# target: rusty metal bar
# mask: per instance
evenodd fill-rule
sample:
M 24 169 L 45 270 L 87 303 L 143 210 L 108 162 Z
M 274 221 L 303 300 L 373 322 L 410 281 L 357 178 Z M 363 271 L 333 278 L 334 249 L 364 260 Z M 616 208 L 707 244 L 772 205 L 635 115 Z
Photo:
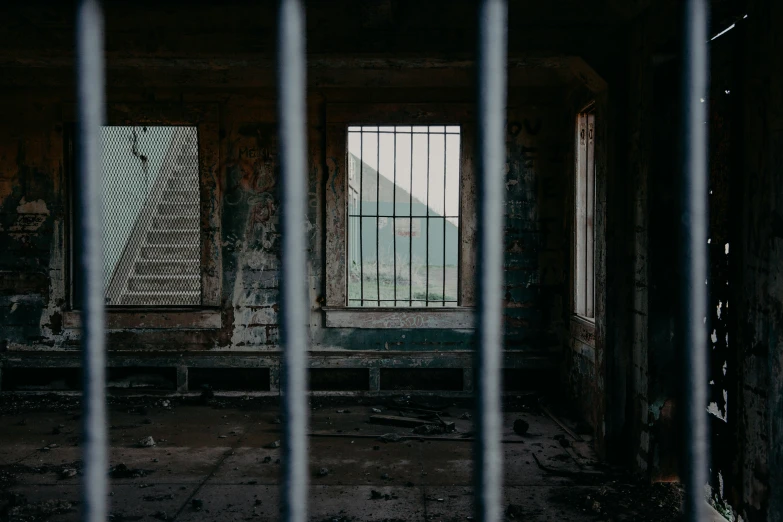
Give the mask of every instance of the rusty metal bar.
M 477 260 L 478 290 L 478 345 L 475 353 L 478 372 L 478 394 L 474 476 L 477 502 L 477 519 L 483 522 L 495 522 L 501 519 L 502 472 L 501 435 L 501 405 L 500 401 L 501 379 L 502 318 L 501 314 L 503 274 L 503 229 L 505 162 L 505 142 L 504 137 L 506 102 L 507 64 L 507 4 L 505 0 L 482 0 L 479 11 L 478 88 L 478 173 L 479 185 L 478 214 L 478 256 Z
M 282 310 L 283 380 L 283 479 L 281 485 L 282 520 L 289 522 L 305 522 L 307 517 L 308 461 L 307 437 L 308 425 L 306 396 L 307 386 L 306 360 L 308 339 L 306 330 L 308 309 L 306 294 L 307 280 L 305 226 L 307 185 L 306 140 L 306 90 L 305 23 L 303 6 L 300 0 L 281 0 L 279 16 L 278 83 L 279 100 L 278 104 L 282 197 Z
M 697 522 L 705 519 L 705 506 L 704 487 L 708 482 L 707 385 L 707 332 L 704 320 L 707 315 L 707 294 L 704 282 L 707 278 L 707 237 L 708 215 L 707 198 L 708 188 L 707 165 L 707 106 L 709 62 L 707 44 L 707 8 L 705 0 L 686 0 L 684 16 L 682 106 L 683 110 L 682 133 L 682 154 L 683 167 L 680 265 L 682 294 L 680 314 L 680 350 L 683 372 L 683 392 L 681 401 L 683 410 L 684 457 L 681 461 L 681 473 L 686 489 L 684 503 L 685 520 Z
M 78 267 L 82 272 L 82 305 L 83 321 L 82 340 L 83 372 L 83 485 L 82 492 L 84 520 L 88 522 L 104 522 L 107 515 L 107 431 L 105 385 L 105 331 L 103 245 L 103 212 L 101 160 L 101 127 L 105 120 L 103 15 L 98 0 L 81 0 L 77 6 L 76 19 L 76 57 L 78 113 L 77 129 L 78 143 L 78 183 L 76 193 L 78 199 L 76 231 Z

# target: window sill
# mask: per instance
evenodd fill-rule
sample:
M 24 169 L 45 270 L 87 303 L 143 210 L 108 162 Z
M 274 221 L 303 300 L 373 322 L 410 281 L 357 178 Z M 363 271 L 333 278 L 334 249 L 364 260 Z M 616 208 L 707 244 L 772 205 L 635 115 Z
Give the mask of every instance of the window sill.
M 595 347 L 596 341 L 596 330 L 595 321 L 590 319 L 585 318 L 578 315 L 573 315 L 571 318 L 571 337 L 580 341 L 590 346 Z
M 217 310 L 181 310 L 173 309 L 154 310 L 150 309 L 140 310 L 134 310 L 124 309 L 120 310 L 106 309 L 106 326 L 107 330 L 126 329 L 167 329 L 196 330 L 219 329 L 221 325 L 221 313 Z M 68 311 L 63 313 L 63 327 L 67 329 L 80 329 L 82 312 L 78 311 Z
M 326 328 L 390 329 L 404 328 L 427 329 L 474 329 L 474 308 L 468 307 L 402 309 L 385 307 L 374 308 L 324 307 Z

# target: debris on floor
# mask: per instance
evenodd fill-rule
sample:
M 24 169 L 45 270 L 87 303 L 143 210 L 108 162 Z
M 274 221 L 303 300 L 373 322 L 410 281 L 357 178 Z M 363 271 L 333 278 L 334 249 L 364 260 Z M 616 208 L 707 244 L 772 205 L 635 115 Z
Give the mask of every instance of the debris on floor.
M 77 475 L 77 470 L 73 468 L 63 468 L 60 472 L 58 477 L 62 480 L 68 479 L 73 477 Z
M 196 397 L 170 397 L 167 408 L 159 398 L 109 399 L 111 418 L 117 429 L 110 431 L 111 453 L 108 474 L 112 484 L 112 506 L 121 509 L 112 513 L 111 522 L 138 522 L 152 518 L 165 522 L 194 519 L 260 521 L 277 519 L 280 468 L 271 464 L 279 463 L 280 433 L 278 399 L 213 397 L 206 406 Z M 475 497 L 472 486 L 472 439 L 475 415 L 467 402 L 407 396 L 383 402 L 338 398 L 311 398 L 310 471 L 314 477 L 309 494 L 310 521 L 367 522 L 425 520 L 446 522 L 472 520 Z M 676 518 L 681 498 L 676 485 L 654 487 L 636 483 L 631 477 L 599 467 L 591 448 L 589 434 L 580 432 L 584 442 L 575 441 L 568 431 L 578 431 L 568 416 L 558 412 L 558 423 L 532 400 L 512 402 L 503 414 L 504 466 L 508 474 L 504 486 L 504 520 L 560 520 L 573 522 L 670 521 Z M 79 450 L 80 426 L 73 424 L 80 404 L 72 398 L 52 400 L 48 409 L 29 398 L 0 396 L 0 448 L 8 452 L 5 461 L 0 460 L 0 522 L 37 522 L 62 520 L 57 511 L 68 510 L 70 521 L 78 510 L 78 482 L 82 467 Z M 369 423 L 376 410 L 406 419 L 406 426 Z M 155 448 L 138 444 L 146 428 L 142 418 L 155 425 Z M 243 436 L 218 439 L 218 435 L 233 432 Z M 49 434 L 62 422 L 61 435 Z
M 159 495 L 149 495 L 143 496 L 143 500 L 146 501 L 150 502 L 168 500 L 173 500 L 174 498 L 173 494 L 163 494 Z
M 75 511 L 75 503 L 63 500 L 46 500 L 46 501 L 31 503 L 24 502 L 18 505 L 11 507 L 8 511 L 8 516 L 9 520 L 20 521 L 27 521 L 42 520 L 59 514 L 63 514 Z
M 530 426 L 528 422 L 523 419 L 517 419 L 514 421 L 513 430 L 517 435 L 527 435 Z
M 417 434 L 430 436 L 435 435 L 441 435 L 447 433 L 445 426 L 438 425 L 434 424 L 424 424 L 418 426 L 413 429 L 413 433 Z
M 138 441 L 139 447 L 153 447 L 157 444 L 156 443 L 152 436 L 148 436 Z
M 435 424 L 431 421 L 412 417 L 377 414 L 370 416 L 370 423 L 377 424 L 404 427 L 414 427 L 429 424 Z
M 120 463 L 110 469 L 109 474 L 110 478 L 115 479 L 140 478 L 144 477 L 153 472 L 153 470 L 147 470 L 135 468 L 130 468 L 123 463 Z
M 380 440 L 386 442 L 398 442 L 404 439 L 397 433 L 387 433 L 377 437 L 379 441 Z

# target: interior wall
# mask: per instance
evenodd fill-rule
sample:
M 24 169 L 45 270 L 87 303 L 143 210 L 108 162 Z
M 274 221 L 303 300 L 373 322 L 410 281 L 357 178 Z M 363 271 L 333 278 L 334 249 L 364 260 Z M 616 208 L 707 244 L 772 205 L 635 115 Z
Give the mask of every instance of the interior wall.
M 220 326 L 212 327 L 149 328 L 129 325 L 108 331 L 109 353 L 129 353 L 140 365 L 148 355 L 185 353 L 274 355 L 279 352 L 279 212 L 274 70 L 266 57 L 238 63 L 196 54 L 175 63 L 142 54 L 107 59 L 107 102 L 114 106 L 217 106 L 219 162 L 209 166 L 219 178 L 221 284 Z M 51 50 L 27 51 L 29 62 L 4 66 L 1 76 L 0 170 L 0 243 L 7 246 L 0 255 L 0 347 L 7 357 L 70 353 L 78 363 L 79 329 L 63 322 L 68 304 L 71 217 L 68 202 L 69 169 L 64 133 L 74 101 L 70 57 L 51 58 Z M 509 72 L 509 102 L 507 134 L 504 322 L 506 361 L 512 367 L 554 368 L 567 334 L 569 240 L 564 226 L 568 181 L 563 163 L 569 149 L 561 112 L 567 84 L 575 78 L 566 61 L 539 59 L 512 63 Z M 311 348 L 316 351 L 389 352 L 392 360 L 406 364 L 406 354 L 432 353 L 434 363 L 453 364 L 453 353 L 469 354 L 473 347 L 473 330 L 401 329 L 386 330 L 326 328 L 323 321 L 325 216 L 324 199 L 327 159 L 325 155 L 325 113 L 329 103 L 475 103 L 474 70 L 470 61 L 451 63 L 434 51 L 430 57 L 397 62 L 321 54 L 313 57 L 308 94 L 308 234 Z M 134 34 L 114 17 L 109 33 L 109 48 L 116 49 L 116 34 Z M 515 374 L 511 386 L 520 387 L 545 381 Z M 234 357 L 235 365 L 246 365 L 248 360 Z M 576 81 L 589 83 L 589 74 Z
M 736 478 L 741 494 L 740 515 L 751 522 L 783 520 L 783 499 L 779 493 L 783 487 L 783 72 L 777 64 L 783 48 L 783 37 L 778 29 L 779 21 L 783 19 L 783 6 L 773 0 L 758 0 L 748 3 L 745 39 L 743 100 L 744 104 L 741 241 L 736 262 L 739 266 L 738 297 L 730 306 L 738 326 L 739 375 L 737 413 L 740 422 L 737 428 L 739 455 Z

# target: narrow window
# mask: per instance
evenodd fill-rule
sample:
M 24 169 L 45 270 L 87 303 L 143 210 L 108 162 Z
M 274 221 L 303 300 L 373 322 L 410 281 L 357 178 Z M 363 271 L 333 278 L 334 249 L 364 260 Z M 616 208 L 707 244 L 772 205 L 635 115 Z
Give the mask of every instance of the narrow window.
M 574 285 L 574 313 L 588 319 L 594 319 L 594 218 L 595 196 L 595 160 L 594 150 L 595 120 L 593 111 L 590 109 L 578 115 L 576 132 L 575 207 L 574 238 L 575 242 Z
M 182 126 L 104 126 L 102 132 L 104 188 L 104 272 L 107 304 L 151 306 L 164 305 L 201 305 L 200 232 L 199 222 L 200 206 L 197 128 Z
M 348 305 L 359 307 L 442 307 L 458 305 L 460 136 L 460 126 L 349 126 L 348 131 L 348 267 Z

